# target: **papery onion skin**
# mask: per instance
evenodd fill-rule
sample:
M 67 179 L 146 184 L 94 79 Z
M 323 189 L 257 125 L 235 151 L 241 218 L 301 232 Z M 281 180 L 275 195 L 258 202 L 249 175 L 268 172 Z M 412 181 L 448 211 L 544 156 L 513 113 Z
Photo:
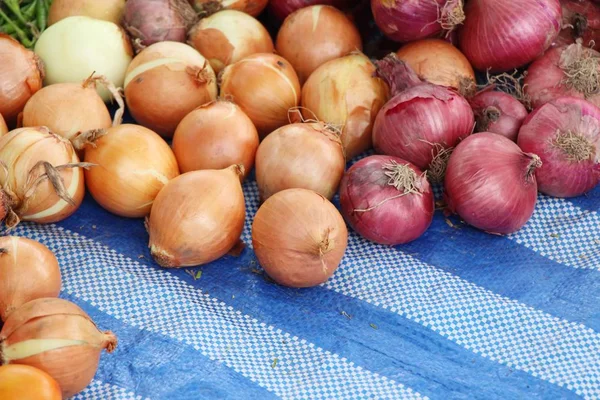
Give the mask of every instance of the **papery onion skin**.
M 389 90 L 386 83 L 381 79 L 375 76 L 375 67 L 368 57 L 360 53 L 350 55 L 326 62 L 313 72 L 302 88 L 302 113 L 305 120 L 317 119 L 341 128 L 341 139 L 344 146 L 345 155 L 348 160 L 369 149 L 372 145 L 372 130 L 374 121 L 379 111 L 388 99 L 389 95 Z
M 90 318 L 80 307 L 66 300 L 54 298 L 43 298 L 28 302 L 12 313 L 6 321 L 0 332 L 0 365 L 11 364 L 28 365 L 42 370 L 50 375 L 59 383 L 64 398 L 68 398 L 82 391 L 92 380 L 97 370 L 100 357 L 103 350 L 112 353 L 117 345 L 117 337 L 111 331 L 101 332 Z M 34 349 L 30 348 L 29 340 L 36 340 L 49 346 L 47 350 L 39 348 Z M 33 354 L 26 356 L 24 350 L 30 350 Z M 14 345 L 22 347 L 20 351 Z
M 61 275 L 57 259 L 51 251 L 44 245 L 36 241 L 24 237 L 4 236 L 0 238 L 0 320 L 4 321 L 15 309 L 32 300 L 43 298 L 58 297 L 61 289 Z
M 8 132 L 8 128 L 6 124 L 4 119 L 0 113 L 0 136 L 2 136 Z
M 533 111 L 523 124 L 519 133 L 518 145 L 526 152 L 534 152 L 539 155 L 543 163 L 542 167 L 536 170 L 536 176 L 540 192 L 555 197 L 575 197 L 586 193 L 593 189 L 600 181 L 600 108 L 584 100 L 571 97 L 563 97 L 546 104 Z
M 584 46 L 590 47 L 597 50 L 600 49 L 600 8 L 599 3 L 588 0 L 561 0 L 563 19 L 563 27 L 559 35 L 553 44 L 556 47 L 575 43 L 577 39 L 581 39 Z
M 338 267 L 344 255 L 348 240 L 348 232 L 343 218 L 335 206 L 322 196 L 310 190 L 298 188 L 279 192 L 264 202 L 255 215 L 252 227 L 252 239 L 253 247 L 259 263 L 270 277 L 282 285 L 299 288 L 312 287 L 323 283 L 331 277 Z
M 174 134 L 172 147 L 182 173 L 205 169 L 222 169 L 235 164 L 243 164 L 245 172 L 244 177 L 248 175 L 253 167 L 257 150 L 259 145 L 259 137 L 257 131 L 249 117 L 236 104 L 225 101 L 216 101 L 197 108 L 185 117 L 178 126 Z
M 0 398 L 7 400 L 62 400 L 62 395 L 60 385 L 50 375 L 39 369 L 30 366 L 13 364 L 11 365 L 0 366 Z
M 268 0 L 189 0 L 190 4 L 195 8 L 201 17 L 209 16 L 214 13 L 225 9 L 229 9 L 241 11 L 255 17 L 259 15 L 264 9 L 267 6 Z
M 544 53 L 548 49 L 560 32 L 561 27 L 562 13 L 559 0 L 478 0 L 467 2 L 465 6 L 466 19 L 459 31 L 459 40 L 460 48 L 475 69 L 483 71 L 498 72 L 508 71 L 526 65 Z
M 273 42 L 269 33 L 261 23 L 251 16 L 243 12 L 232 10 L 224 10 L 202 19 L 189 31 L 189 43 L 208 59 L 217 75 L 226 66 L 236 62 L 247 56 L 258 53 L 272 53 L 274 49 Z
M 245 221 L 245 209 L 244 196 L 240 181 L 244 173 L 243 166 L 236 165 L 220 170 L 204 170 L 188 172 L 172 180 L 160 191 L 153 204 L 148 223 L 149 245 L 152 256 L 159 265 L 166 268 L 177 268 L 189 266 L 203 265 L 216 260 L 225 255 L 239 242 Z
M 487 132 L 496 133 L 506 137 L 514 142 L 516 142 L 520 127 L 528 114 L 527 110 L 521 102 L 509 94 L 504 92 L 491 90 L 483 90 L 468 100 L 475 114 L 476 123 L 475 132 Z
M 42 88 L 45 72 L 42 61 L 31 51 L 22 46 L 18 41 L 7 35 L 0 33 L 0 60 L 10 60 L 10 62 L 0 62 L 0 113 L 5 121 L 9 126 L 14 127 L 17 121 L 17 116 L 21 112 L 32 95 Z M 3 123 L 0 121 L 0 133 L 3 128 Z
M 444 196 L 450 210 L 457 213 L 465 222 L 481 230 L 495 234 L 509 234 L 520 230 L 527 222 L 533 214 L 537 199 L 537 185 L 534 171 L 542 164 L 536 154 L 525 153 L 513 142 L 503 136 L 487 132 L 483 132 L 471 136 L 461 142 L 452 153 L 448 165 L 444 185 Z
M 49 9 L 48 20 L 48 25 L 50 26 L 63 19 L 72 16 L 85 16 L 97 19 L 109 21 L 119 25 L 127 1 L 123 0 L 53 0 Z
M 153 202 L 160 190 L 172 179 L 179 175 L 177 161 L 173 152 L 167 143 L 156 133 L 144 127 L 131 124 L 124 124 L 113 127 L 91 145 L 86 146 L 85 155 L 85 161 L 98 166 L 85 171 L 86 186 L 94 199 L 105 209 L 112 213 L 123 217 L 138 218 L 149 214 Z
M 362 51 L 362 42 L 359 31 L 342 11 L 330 6 L 317 5 L 300 9 L 288 16 L 279 30 L 276 40 L 277 53 L 290 62 L 297 73 L 301 83 L 305 82 L 313 71 L 326 62 L 348 54 L 353 51 Z
M 431 225 L 435 209 L 433 192 L 429 183 L 422 171 L 410 163 L 397 157 L 374 155 L 362 159 L 353 165 L 345 174 L 340 185 L 340 201 L 342 214 L 356 232 L 368 240 L 385 245 L 396 245 L 408 243 L 420 237 Z M 404 178 L 408 188 L 392 178 L 390 174 L 399 179 Z M 411 178 L 406 180 L 406 174 Z
M 247 57 L 225 68 L 220 77 L 221 84 L 219 93 L 222 98 L 230 99 L 240 107 L 251 119 L 262 138 L 278 128 L 290 122 L 288 113 L 290 109 L 299 105 L 301 97 L 301 87 L 297 75 L 292 66 L 287 60 L 275 54 L 259 53 Z
M 128 67 L 124 85 L 127 105 L 132 116 L 138 123 L 156 132 L 160 135 L 168 138 L 172 137 L 177 126 L 186 115 L 199 106 L 215 100 L 217 96 L 217 80 L 212 68 L 205 58 L 192 47 L 186 44 L 171 41 L 155 43 L 139 53 Z

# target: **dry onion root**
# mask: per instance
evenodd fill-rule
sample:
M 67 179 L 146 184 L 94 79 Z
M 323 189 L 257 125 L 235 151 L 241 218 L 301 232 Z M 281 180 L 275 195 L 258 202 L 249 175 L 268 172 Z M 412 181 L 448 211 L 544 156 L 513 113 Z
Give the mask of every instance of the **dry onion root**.
M 97 370 L 102 351 L 113 352 L 117 345 L 117 337 L 111 332 L 101 332 L 87 314 L 76 305 L 63 299 L 43 298 L 26 303 L 9 316 L 0 332 L 0 365 L 13 364 L 21 364 L 36 367 L 47 373 L 58 382 L 65 398 L 73 396 L 89 385 Z

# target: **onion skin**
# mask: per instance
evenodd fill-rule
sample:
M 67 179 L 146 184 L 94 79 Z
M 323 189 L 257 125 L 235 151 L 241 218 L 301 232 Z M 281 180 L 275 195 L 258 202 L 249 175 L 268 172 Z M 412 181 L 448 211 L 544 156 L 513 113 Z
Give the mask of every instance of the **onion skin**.
M 329 5 L 341 9 L 345 9 L 354 6 L 357 1 L 355 0 L 270 0 L 268 6 L 270 11 L 278 20 L 283 21 L 288 16 L 299 9 L 310 6 L 317 5 Z
M 600 181 L 600 108 L 584 100 L 571 97 L 563 97 L 548 103 L 533 111 L 524 123 L 519 133 L 518 145 L 526 152 L 535 152 L 540 156 L 543 166 L 535 171 L 540 192 L 555 197 L 575 197 L 586 193 L 593 189 Z M 578 147 L 577 151 L 566 142 L 566 147 L 562 146 L 564 139 L 571 134 L 580 139 L 570 144 Z
M 189 0 L 190 4 L 196 9 L 200 16 L 208 16 L 216 12 L 229 9 L 241 11 L 255 17 L 261 14 L 261 13 L 267 5 L 268 0 Z
M 561 28 L 562 12 L 559 0 L 479 0 L 467 2 L 465 8 L 466 20 L 459 30 L 459 38 L 460 48 L 475 69 L 483 71 L 498 72 L 508 71 L 527 64 L 543 54 L 550 46 L 559 34 Z
M 577 39 L 581 39 L 584 45 L 596 49 L 600 49 L 600 6 L 589 0 L 561 0 L 563 19 L 563 27 L 558 37 L 552 45 L 556 47 L 576 43 Z
M 453 152 L 448 163 L 444 185 L 444 196 L 450 210 L 457 213 L 466 223 L 489 233 L 502 235 L 516 232 L 524 226 L 533 214 L 537 199 L 537 185 L 534 172 L 542 163 L 537 155 L 525 153 L 513 142 L 503 136 L 487 132 L 483 132 L 471 136 L 460 143 Z
M 348 232 L 343 218 L 333 204 L 325 198 L 310 190 L 297 188 L 281 191 L 264 202 L 256 213 L 252 227 L 252 242 L 257 259 L 268 275 L 278 283 L 289 287 L 302 288 L 316 286 L 323 283 L 331 277 L 338 267 L 344 255 L 347 246 Z
M 119 25 L 125 7 L 126 1 L 122 0 L 53 0 L 50 7 L 48 17 L 48 26 L 52 25 L 61 20 L 71 16 L 85 16 L 101 20 L 109 21 Z
M 8 128 L 4 120 L 4 119 L 0 113 L 0 136 L 2 136 L 8 133 Z
M 159 193 L 154 202 L 148 222 L 149 245 L 152 256 L 159 265 L 166 268 L 176 268 L 203 265 L 219 259 L 232 249 L 239 242 L 245 221 L 245 208 L 244 197 L 240 181 L 244 173 L 242 165 L 236 165 L 220 170 L 204 170 L 185 173 L 170 181 Z
M 368 57 L 360 53 L 350 55 L 326 62 L 313 72 L 302 88 L 302 113 L 304 118 L 308 120 L 316 118 L 329 124 L 342 127 L 341 139 L 347 159 L 351 159 L 372 147 L 372 129 L 375 118 L 389 97 L 389 90 L 386 83 L 381 79 L 375 76 L 375 67 Z
M 406 161 L 396 157 L 374 155 L 362 159 L 353 165 L 345 174 L 340 185 L 340 201 L 342 214 L 356 232 L 368 240 L 380 244 L 393 246 L 410 242 L 417 239 L 428 229 L 432 222 L 435 209 L 433 192 L 427 179 L 419 169 Z M 398 172 L 398 165 L 406 167 L 413 171 L 415 177 L 414 184 L 415 192 L 409 191 L 404 186 L 400 189 L 390 183 L 391 179 L 389 175 L 390 167 Z
M 269 33 L 259 21 L 245 13 L 233 10 L 224 10 L 202 19 L 193 27 L 189 34 L 189 43 L 208 59 L 212 67 L 217 75 L 225 67 L 238 61 L 247 56 L 258 53 L 272 53 L 274 49 L 273 42 Z
M 0 398 L 7 400 L 15 399 L 24 400 L 62 400 L 62 395 L 60 386 L 52 377 L 43 371 L 36 368 L 24 365 L 18 365 L 6 365 L 0 367 Z
M 362 43 L 360 35 L 357 29 L 343 12 L 331 6 L 316 5 L 300 9 L 288 16 L 279 30 L 276 40 L 277 53 L 290 62 L 298 75 L 300 83 L 304 83 L 313 71 L 326 62 L 348 54 L 353 51 L 362 51 Z
M 85 171 L 86 186 L 94 199 L 105 209 L 112 213 L 123 217 L 138 218 L 149 214 L 154 200 L 161 189 L 172 179 L 179 175 L 179 171 L 176 158 L 168 144 L 156 133 L 141 126 L 130 124 L 123 124 L 109 129 L 105 135 L 101 137 L 85 149 L 85 161 L 99 166 Z
M 488 90 L 483 90 L 468 100 L 475 114 L 476 123 L 475 132 L 489 132 L 499 134 L 506 137 L 516 143 L 519 130 L 523 122 L 528 115 L 527 109 L 515 98 L 507 93 L 498 91 Z

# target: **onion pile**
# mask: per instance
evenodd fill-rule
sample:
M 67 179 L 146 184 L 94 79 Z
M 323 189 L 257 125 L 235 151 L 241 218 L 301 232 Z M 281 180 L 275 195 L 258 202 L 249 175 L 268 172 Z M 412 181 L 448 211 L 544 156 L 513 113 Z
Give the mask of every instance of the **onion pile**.
M 268 0 L 189 0 L 190 3 L 199 14 L 202 17 L 208 16 L 219 11 L 228 9 L 241 11 L 255 17 L 259 15 L 267 5 Z
M 119 25 L 127 0 L 53 0 L 49 9 L 48 20 L 48 25 L 52 25 L 61 20 L 71 16 L 85 16 L 101 20 L 109 21 Z
M 62 400 L 62 395 L 60 385 L 49 375 L 41 370 L 31 366 L 14 364 L 15 365 L 6 365 L 0 367 L 0 398 L 7 399 L 24 399 L 47 400 Z
M 553 46 L 558 46 L 572 44 L 581 39 L 584 45 L 597 49 L 600 49 L 600 6 L 589 0 L 561 0 L 563 19 L 563 27 Z
M 476 123 L 475 132 L 487 132 L 496 133 L 506 137 L 516 143 L 518 133 L 522 123 L 528 115 L 527 110 L 524 105 L 508 93 L 487 89 L 481 91 L 471 98 L 469 100 L 475 115 Z

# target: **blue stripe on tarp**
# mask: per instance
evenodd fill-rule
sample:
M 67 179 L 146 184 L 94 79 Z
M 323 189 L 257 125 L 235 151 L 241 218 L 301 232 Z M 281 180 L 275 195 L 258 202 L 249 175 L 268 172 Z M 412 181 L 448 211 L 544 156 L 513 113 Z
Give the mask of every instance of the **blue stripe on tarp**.
M 583 195 L 576 197 L 567 199 L 576 206 L 584 209 L 592 211 L 596 211 L 600 209 L 600 185 L 591 191 Z

